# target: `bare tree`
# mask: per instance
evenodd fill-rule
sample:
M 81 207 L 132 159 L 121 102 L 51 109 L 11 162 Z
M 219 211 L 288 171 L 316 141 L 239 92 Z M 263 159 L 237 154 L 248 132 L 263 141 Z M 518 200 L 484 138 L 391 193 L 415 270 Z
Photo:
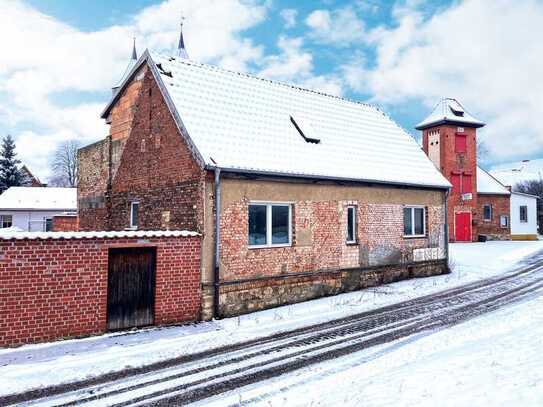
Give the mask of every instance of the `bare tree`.
M 77 170 L 78 166 L 77 161 L 77 152 L 81 144 L 76 140 L 69 140 L 59 144 L 52 158 L 51 164 L 52 176 L 49 183 L 54 186 L 72 187 L 76 187 L 78 177 Z

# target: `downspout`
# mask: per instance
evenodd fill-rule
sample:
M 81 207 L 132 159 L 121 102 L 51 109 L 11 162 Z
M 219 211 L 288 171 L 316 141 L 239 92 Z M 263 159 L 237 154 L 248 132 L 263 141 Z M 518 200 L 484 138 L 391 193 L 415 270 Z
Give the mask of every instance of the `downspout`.
M 220 276 L 219 272 L 220 254 L 220 216 L 221 200 L 220 177 L 221 168 L 215 167 L 214 171 L 215 175 L 215 215 L 215 244 L 214 263 L 213 284 L 214 288 L 213 295 L 213 318 L 220 318 L 219 295 L 219 280 Z
M 448 216 L 448 199 L 450 191 L 450 189 L 447 189 L 444 195 L 445 199 L 445 214 L 444 231 L 445 237 L 444 235 L 445 243 L 445 258 L 447 266 L 447 270 L 449 266 L 449 237 Z

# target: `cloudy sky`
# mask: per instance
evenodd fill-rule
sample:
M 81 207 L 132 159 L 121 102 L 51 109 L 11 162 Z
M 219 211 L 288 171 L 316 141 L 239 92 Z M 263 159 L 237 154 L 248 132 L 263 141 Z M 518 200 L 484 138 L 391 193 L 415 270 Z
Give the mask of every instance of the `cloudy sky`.
M 191 59 L 291 83 L 379 105 L 414 136 L 417 132 L 413 128 L 443 96 L 458 98 L 470 112 L 488 124 L 480 133 L 489 148 L 488 164 L 543 156 L 543 2 L 536 0 L 488 0 L 442 1 L 408 0 L 389 1 L 365 0 L 297 0 L 136 0 L 117 2 L 106 0 L 0 0 L 0 135 L 12 134 L 16 139 L 20 158 L 42 179 L 48 178 L 48 158 L 58 142 L 74 138 L 85 144 L 104 138 L 108 130 L 98 116 L 111 94 L 110 88 L 122 75 L 130 54 L 132 37 L 136 36 L 139 53 L 146 47 L 169 52 L 175 48 L 181 11 L 185 16 L 185 43 Z

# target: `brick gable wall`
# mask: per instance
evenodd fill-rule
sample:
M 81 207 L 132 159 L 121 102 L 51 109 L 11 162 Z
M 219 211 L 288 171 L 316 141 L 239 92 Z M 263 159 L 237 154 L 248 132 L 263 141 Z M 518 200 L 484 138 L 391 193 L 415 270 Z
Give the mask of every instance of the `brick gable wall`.
M 511 236 L 511 230 L 510 225 L 511 221 L 510 216 L 510 196 L 506 195 L 487 195 L 485 194 L 478 197 L 478 212 L 479 216 L 478 221 L 478 230 L 479 234 L 486 235 L 489 240 L 510 240 Z M 492 217 L 490 221 L 484 220 L 484 205 L 488 205 L 487 204 L 492 206 Z M 500 216 L 505 214 L 508 218 L 508 227 L 502 227 L 500 223 Z

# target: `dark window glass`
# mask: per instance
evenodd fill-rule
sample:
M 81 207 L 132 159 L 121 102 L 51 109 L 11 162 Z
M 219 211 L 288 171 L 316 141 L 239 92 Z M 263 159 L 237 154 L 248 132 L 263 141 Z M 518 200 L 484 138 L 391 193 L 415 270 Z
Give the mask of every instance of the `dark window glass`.
M 137 203 L 133 202 L 132 204 L 131 202 L 131 222 L 130 226 L 133 227 L 137 227 L 138 225 L 138 217 L 139 207 L 139 203 Z
M 347 218 L 347 242 L 355 242 L 356 240 L 356 232 L 355 234 L 356 226 L 356 221 L 355 208 L 353 207 L 348 207 Z
M 528 221 L 527 206 L 520 206 L 520 221 L 522 222 L 526 222 Z
M 53 230 L 53 222 L 52 218 L 46 218 L 45 221 L 45 231 L 47 231 L 48 232 Z
M 289 206 L 272 206 L 272 244 L 289 244 Z
M 491 205 L 484 205 L 484 220 L 491 220 L 492 216 L 491 211 Z
M 249 245 L 263 245 L 267 244 L 266 227 L 267 222 L 267 218 L 266 214 L 267 210 L 266 205 L 249 205 Z
M 0 227 L 3 228 L 7 228 L 12 227 L 12 215 L 3 215 L 1 216 L 0 217 Z
M 422 208 L 414 208 L 415 222 L 414 221 L 415 227 L 414 234 L 417 235 L 423 235 L 424 233 L 424 209 Z
M 404 235 L 411 235 L 412 233 L 412 208 L 404 208 Z

